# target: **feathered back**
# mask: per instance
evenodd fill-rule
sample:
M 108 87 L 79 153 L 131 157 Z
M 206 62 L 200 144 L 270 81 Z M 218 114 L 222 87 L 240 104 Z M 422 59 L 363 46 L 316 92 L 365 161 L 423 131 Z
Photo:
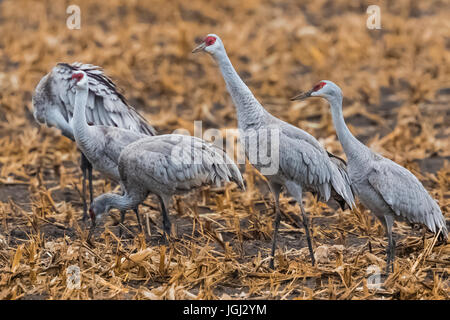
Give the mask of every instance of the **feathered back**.
M 152 187 L 156 184 L 168 190 L 186 191 L 200 186 L 211 185 L 220 186 L 223 182 L 235 181 L 241 189 L 245 188 L 242 176 L 238 168 L 223 150 L 196 137 L 174 134 L 143 138 L 129 145 L 121 152 L 119 160 L 119 171 L 123 182 L 126 186 L 146 183 Z
M 53 125 L 61 129 L 65 125 L 71 122 L 74 110 L 75 88 L 70 88 L 71 82 L 71 76 L 74 71 L 82 70 L 87 74 L 89 82 L 89 93 L 86 111 L 86 116 L 89 123 L 96 125 L 101 125 L 117 127 L 149 135 L 156 135 L 156 131 L 133 107 L 129 105 L 124 96 L 118 91 L 116 86 L 112 80 L 104 74 L 101 68 L 90 64 L 84 64 L 77 62 L 72 64 L 60 63 L 55 66 L 50 73 L 44 76 L 39 83 L 33 96 L 34 117 L 40 123 L 44 123 L 48 125 Z M 61 123 L 64 120 L 66 124 Z
M 420 223 L 428 227 L 429 230 L 436 234 L 442 228 L 442 234 L 445 239 L 449 238 L 445 219 L 438 204 L 430 195 L 419 180 L 410 171 L 391 160 L 386 158 L 381 158 L 372 163 L 372 169 L 368 175 L 368 183 L 374 188 L 396 215 L 400 216 L 412 223 Z

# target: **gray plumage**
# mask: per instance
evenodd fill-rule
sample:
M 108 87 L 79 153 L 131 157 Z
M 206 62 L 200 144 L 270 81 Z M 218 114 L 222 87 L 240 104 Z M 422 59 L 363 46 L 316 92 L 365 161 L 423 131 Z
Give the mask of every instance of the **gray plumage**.
M 97 142 L 105 152 L 91 152 L 90 157 L 86 156 L 82 149 L 81 167 L 83 174 L 83 219 L 87 218 L 87 211 L 85 183 L 87 175 L 89 179 L 90 199 L 93 200 L 92 171 L 92 161 L 96 169 L 113 179 L 118 180 L 117 161 L 120 150 L 115 150 L 111 143 L 122 146 L 131 142 L 128 138 L 134 136 L 133 141 L 142 135 L 155 135 L 156 131 L 133 107 L 128 104 L 124 96 L 118 92 L 116 85 L 103 72 L 99 67 L 88 64 L 75 63 L 71 64 L 60 63 L 55 66 L 52 71 L 43 77 L 38 84 L 32 98 L 34 117 L 38 123 L 59 129 L 68 139 L 75 140 L 73 126 L 73 120 L 76 90 L 71 79 L 74 72 L 84 72 L 87 76 L 89 87 L 85 104 L 85 119 L 90 125 L 103 126 L 92 130 L 100 132 L 103 139 Z M 135 134 L 121 135 L 122 128 L 136 133 Z M 104 160 L 99 161 L 96 157 Z M 108 160 L 113 157 L 113 161 Z
M 75 89 L 74 106 L 74 110 L 71 125 L 73 131 L 73 135 L 79 149 L 86 157 L 95 169 L 99 171 L 111 179 L 119 182 L 120 178 L 118 168 L 119 158 L 120 154 L 124 147 L 131 143 L 147 136 L 147 135 L 137 132 L 120 128 L 101 125 L 88 125 L 86 114 L 87 104 L 89 100 L 90 92 L 90 82 L 87 74 L 83 71 L 74 71 L 72 74 L 72 85 Z
M 112 208 L 116 208 L 120 210 L 134 209 L 145 200 L 149 193 L 156 194 L 160 199 L 163 218 L 164 231 L 168 234 L 170 233 L 170 222 L 168 214 L 169 203 L 172 195 L 187 192 L 203 186 L 212 185 L 219 186 L 223 183 L 235 181 L 242 190 L 244 186 L 242 177 L 237 167 L 224 151 L 196 137 L 174 134 L 142 138 L 124 148 L 119 158 L 119 169 L 122 187 L 124 192 L 122 196 L 110 193 L 101 195 L 93 200 L 91 216 L 94 220 Z
M 216 34 L 209 34 L 202 43 L 192 52 L 205 51 L 210 53 L 213 58 L 217 62 L 237 111 L 238 126 L 241 131 L 241 139 L 245 144 L 246 154 L 252 164 L 268 179 L 271 190 L 275 197 L 275 206 L 276 214 L 272 247 L 272 259 L 269 266 L 273 267 L 273 260 L 280 217 L 279 208 L 279 195 L 281 187 L 285 187 L 290 194 L 299 203 L 302 213 L 304 225 L 312 262 L 314 265 L 314 259 L 307 220 L 302 203 L 303 192 L 310 191 L 324 201 L 328 201 L 333 194 L 339 201 L 347 203 L 351 208 L 354 204 L 354 199 L 349 180 L 344 164 L 329 155 L 316 139 L 308 133 L 275 117 L 265 110 L 239 76 L 230 62 L 222 42 Z M 275 151 L 278 156 L 278 164 L 276 156 L 270 158 L 269 165 L 255 156 L 255 152 L 259 154 L 275 145 Z M 276 169 L 271 172 L 266 168 L 272 165 Z M 268 132 L 274 132 L 273 136 Z
M 315 97 L 323 97 L 330 103 L 333 121 L 339 139 L 346 154 L 348 163 L 347 169 L 354 189 L 362 204 L 370 210 L 385 226 L 388 238 L 387 263 L 387 269 L 394 260 L 394 241 L 392 237 L 392 227 L 394 220 L 406 221 L 412 223 L 420 223 L 436 234 L 440 229 L 443 237 L 447 239 L 448 233 L 445 220 L 437 203 L 431 197 L 418 179 L 408 170 L 394 162 L 372 151 L 353 136 L 346 125 L 342 113 L 342 90 L 331 81 L 323 80 L 307 93 L 299 95 L 298 98 Z
M 383 200 L 389 207 L 390 214 L 395 213 L 395 218 L 401 220 L 405 220 L 411 223 L 419 223 L 426 226 L 431 232 L 436 233 L 442 228 L 443 234 L 447 237 L 447 230 L 445 220 L 437 203 L 429 194 L 418 179 L 408 170 L 394 162 L 375 154 L 374 153 L 370 171 L 367 176 L 367 180 L 371 187 L 381 196 Z M 381 203 L 377 203 L 378 207 L 385 205 Z M 354 173 L 355 179 L 359 175 Z M 368 188 L 364 193 L 372 189 Z
M 119 169 L 122 181 L 128 191 L 140 185 L 146 185 L 145 189 L 162 197 L 168 194 L 182 193 L 198 187 L 209 185 L 219 186 L 225 182 L 235 181 L 242 189 L 244 187 L 243 180 L 238 168 L 222 150 L 198 138 L 184 135 L 171 134 L 142 139 L 127 146 L 120 155 L 119 164 Z
M 120 177 L 118 169 L 119 159 L 120 154 L 126 146 L 142 138 L 147 137 L 146 135 L 119 128 L 103 126 L 91 126 L 93 136 L 97 137 L 93 145 L 88 149 L 84 147 L 79 147 L 86 156 L 93 166 L 93 168 L 97 170 L 111 179 L 117 182 L 120 181 Z
M 300 185 L 303 191 L 308 191 L 318 196 L 320 200 L 327 202 L 330 198 L 333 190 L 338 195 L 343 198 L 351 208 L 354 204 L 354 200 L 349 178 L 345 167 L 345 163 L 338 161 L 334 156 L 330 157 L 328 153 L 313 136 L 304 131 L 270 115 L 268 113 L 266 123 L 274 123 L 280 130 L 280 146 L 279 150 L 280 166 L 278 174 L 273 177 L 269 175 L 269 179 L 282 184 L 286 181 L 292 181 Z
M 120 178 L 118 167 L 120 154 L 125 147 L 131 143 L 147 136 L 147 135 L 129 130 L 101 125 L 95 125 L 89 126 L 86 117 L 86 108 L 89 97 L 89 80 L 87 74 L 83 71 L 73 71 L 71 78 L 72 86 L 76 87 L 76 92 L 74 102 L 74 111 L 71 124 L 73 131 L 74 138 L 78 147 L 94 168 L 113 180 L 119 182 Z M 134 208 L 140 229 L 141 227 L 138 208 Z M 121 223 L 123 223 L 126 211 L 121 211 Z
M 123 95 L 119 93 L 116 86 L 109 77 L 105 75 L 99 67 L 93 65 L 76 62 L 71 64 L 64 63 L 60 63 L 55 66 L 52 71 L 43 77 L 38 84 L 32 98 L 34 112 L 33 113 L 34 117 L 38 123 L 53 127 L 60 129 L 65 136 L 73 140 L 73 131 L 70 125 L 74 110 L 75 92 L 75 88 L 71 87 L 71 77 L 74 71 L 82 71 L 87 74 L 89 81 L 89 94 L 86 111 L 87 120 L 89 124 L 110 126 L 122 128 L 148 135 L 155 135 L 157 131 L 131 106 L 130 106 Z

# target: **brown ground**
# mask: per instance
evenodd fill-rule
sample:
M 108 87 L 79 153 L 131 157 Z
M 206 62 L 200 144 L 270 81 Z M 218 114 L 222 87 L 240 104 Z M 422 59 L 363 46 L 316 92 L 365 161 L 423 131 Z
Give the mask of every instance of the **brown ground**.
M 282 198 L 283 219 L 275 272 L 267 268 L 272 229 L 273 211 L 266 184 L 250 166 L 245 168 L 247 192 L 240 192 L 234 185 L 176 198 L 171 210 L 178 237 L 168 244 L 161 237 L 161 220 L 157 203 L 151 196 L 140 209 L 147 224 L 144 234 L 139 235 L 134 215 L 129 213 L 125 223 L 132 233 L 118 239 L 118 212 L 112 212 L 95 236 L 95 249 L 87 246 L 85 225 L 81 222 L 80 173 L 75 145 L 52 130 L 38 127 L 32 116 L 31 94 L 39 79 L 58 62 L 82 61 L 102 66 L 123 89 L 125 96 L 163 134 L 178 128 L 193 129 L 193 120 L 202 119 L 204 128 L 235 128 L 236 115 L 222 78 L 210 56 L 190 54 L 197 40 L 211 31 L 220 35 L 237 70 L 266 108 L 281 118 L 310 132 L 332 152 L 343 155 L 331 122 L 328 105 L 319 99 L 293 103 L 287 99 L 300 90 L 308 89 L 320 79 L 331 79 L 344 90 L 344 114 L 354 133 L 373 149 L 407 167 L 421 180 L 439 204 L 448 222 L 450 199 L 450 128 L 450 1 L 398 1 L 381 4 L 382 30 L 366 29 L 366 1 L 249 1 L 113 1 L 98 3 L 78 1 L 82 14 L 82 30 L 67 30 L 65 22 L 67 17 L 65 1 L 0 1 L 0 299 L 7 299 L 208 299 L 225 298 L 248 299 L 270 298 L 279 299 L 449 299 L 450 244 L 433 246 L 433 236 L 401 223 L 396 225 L 397 255 L 394 273 L 377 289 L 367 288 L 368 269 L 385 267 L 385 240 L 382 226 L 365 210 L 343 211 L 317 202 L 310 196 L 305 197 L 307 211 L 312 218 L 314 245 L 319 262 L 315 268 L 310 265 L 303 232 L 288 218 L 300 210 L 287 196 Z M 66 287 L 67 269 L 75 264 L 82 272 L 81 288 L 72 290 Z M 96 173 L 95 194 L 114 189 Z

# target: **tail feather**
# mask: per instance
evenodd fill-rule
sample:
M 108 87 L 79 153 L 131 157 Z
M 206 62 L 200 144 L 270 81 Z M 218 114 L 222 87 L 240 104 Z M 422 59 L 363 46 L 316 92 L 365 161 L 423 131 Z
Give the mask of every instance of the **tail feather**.
M 334 166 L 342 179 L 337 179 L 336 177 L 332 177 L 332 183 L 333 189 L 332 196 L 339 204 L 343 210 L 345 207 L 345 202 L 352 210 L 355 206 L 355 202 L 354 191 L 352 187 L 351 181 L 348 175 L 346 163 L 343 159 L 336 156 L 328 152 L 331 162 Z
M 232 181 L 236 183 L 241 190 L 245 190 L 245 186 L 242 175 L 238 167 L 222 148 L 218 147 L 214 144 L 210 144 L 211 147 L 222 156 L 222 160 L 223 160 L 227 168 L 229 173 L 228 178 Z
M 448 239 L 448 230 L 446 225 L 446 221 L 438 205 L 436 204 L 437 209 L 434 214 L 433 216 L 434 220 L 434 225 L 436 229 L 434 233 L 438 233 L 440 230 L 439 236 L 439 240 L 442 242 L 446 242 Z

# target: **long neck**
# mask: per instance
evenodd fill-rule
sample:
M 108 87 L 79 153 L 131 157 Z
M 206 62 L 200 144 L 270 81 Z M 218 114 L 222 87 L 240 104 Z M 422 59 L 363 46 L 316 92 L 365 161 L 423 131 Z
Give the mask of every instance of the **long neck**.
M 74 109 L 73 122 L 72 127 L 73 125 L 74 136 L 77 143 L 82 149 L 87 149 L 91 140 L 90 127 L 87 122 L 86 115 L 86 106 L 88 98 L 89 88 L 80 88 L 76 87 L 75 104 Z
M 348 128 L 346 124 L 343 116 L 342 107 L 342 96 L 334 96 L 327 99 L 330 104 L 333 122 L 337 133 L 338 138 L 343 148 L 346 155 L 349 160 L 356 157 L 364 152 L 369 151 L 367 147 L 354 137 Z
M 112 193 L 106 193 L 101 196 L 103 201 L 111 208 L 115 208 L 119 210 L 120 211 L 125 211 L 131 209 L 135 209 L 140 202 L 136 197 L 132 197 L 125 193 L 124 195 L 120 195 Z
M 231 96 L 237 110 L 238 124 L 239 128 L 244 129 L 257 125 L 263 120 L 264 115 L 266 112 L 264 109 L 254 96 L 250 90 L 242 80 L 237 73 L 227 55 L 224 49 L 213 55 L 218 64 L 226 84 L 226 86 Z

